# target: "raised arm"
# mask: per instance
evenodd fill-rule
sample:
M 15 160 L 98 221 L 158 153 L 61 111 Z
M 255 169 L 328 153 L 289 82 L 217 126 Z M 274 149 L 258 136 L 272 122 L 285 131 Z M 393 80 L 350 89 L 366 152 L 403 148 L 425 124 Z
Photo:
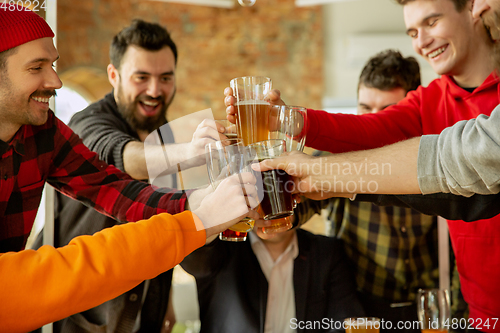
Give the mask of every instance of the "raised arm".
M 439 192 L 459 194 L 465 196 L 470 196 L 475 193 L 482 194 L 500 193 L 500 174 L 499 170 L 500 160 L 500 107 L 496 107 L 489 117 L 481 115 L 475 119 L 460 122 L 451 127 L 447 128 L 438 136 L 424 136 L 421 141 L 418 162 L 418 174 L 420 189 L 425 194 Z
M 175 266 L 188 254 L 205 243 L 205 230 L 196 231 L 194 216 L 189 211 L 175 216 L 164 214 L 154 216 L 150 220 L 116 226 L 97 233 L 93 236 L 81 236 L 76 238 L 68 245 L 58 249 L 48 246 L 44 246 L 38 250 L 26 250 L 16 253 L 12 252 L 0 254 L 0 282 L 3 286 L 0 290 L 0 321 L 4 332 L 26 332 L 48 323 L 91 308 L 117 296 L 132 288 L 144 280 L 149 279 Z
M 100 158 L 109 164 L 114 165 L 121 170 L 128 173 L 132 178 L 141 180 L 148 179 L 148 167 L 146 162 L 151 163 L 157 160 L 157 164 L 149 167 L 162 168 L 162 174 L 169 174 L 178 172 L 177 164 L 182 163 L 183 170 L 205 163 L 204 149 L 206 144 L 215 140 L 219 140 L 219 134 L 215 122 L 206 120 L 198 125 L 190 142 L 180 143 L 174 143 L 174 138 L 168 123 L 164 125 L 157 131 L 150 134 L 150 138 L 159 138 L 149 143 L 146 150 L 144 143 L 148 134 L 134 134 L 124 123 L 116 121 L 116 115 L 106 112 L 99 112 L 99 110 L 86 109 L 74 115 L 69 124 L 72 129 L 81 137 L 85 145 L 93 151 L 97 152 Z M 103 105 L 109 101 L 100 101 Z

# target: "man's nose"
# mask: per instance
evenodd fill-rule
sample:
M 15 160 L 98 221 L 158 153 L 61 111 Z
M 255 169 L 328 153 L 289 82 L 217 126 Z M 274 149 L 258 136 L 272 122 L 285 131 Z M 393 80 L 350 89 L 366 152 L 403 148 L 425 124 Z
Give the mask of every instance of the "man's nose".
M 49 73 L 46 77 L 44 83 L 44 89 L 51 90 L 53 90 L 58 89 L 62 87 L 62 83 L 59 77 L 53 68 L 51 68 Z
M 152 78 L 148 84 L 147 92 L 146 92 L 148 96 L 155 98 L 159 97 L 161 94 L 160 84 L 158 80 Z
M 432 42 L 433 39 L 432 38 L 423 28 L 419 33 L 417 37 L 417 44 L 418 48 L 423 49 L 427 48 Z

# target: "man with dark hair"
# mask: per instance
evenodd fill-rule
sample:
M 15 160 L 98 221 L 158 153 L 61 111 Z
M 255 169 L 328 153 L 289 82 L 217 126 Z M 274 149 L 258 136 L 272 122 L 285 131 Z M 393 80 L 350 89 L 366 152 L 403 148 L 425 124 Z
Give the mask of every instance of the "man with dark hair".
M 189 143 L 173 144 L 174 140 L 171 130 L 164 130 L 167 125 L 166 114 L 176 92 L 175 77 L 177 57 L 177 49 L 167 30 L 159 24 L 136 19 L 113 38 L 110 48 L 111 64 L 108 65 L 108 78 L 114 90 L 104 97 L 73 116 L 68 125 L 82 138 L 84 144 L 97 153 L 105 161 L 139 180 L 148 180 L 147 160 L 157 159 L 167 154 L 171 168 L 170 173 L 177 173 L 177 164 L 183 162 L 183 168 L 205 164 L 204 148 L 206 144 L 219 139 L 217 130 L 204 122 L 200 125 Z M 86 330 L 91 331 L 91 327 L 106 325 L 108 332 L 159 332 L 166 326 L 173 327 L 173 313 L 169 301 L 172 271 L 168 271 L 151 280 L 144 282 L 128 292 L 95 308 L 72 316 L 54 324 L 54 332 L 65 332 L 77 330 Z M 73 237 L 84 234 L 92 234 L 99 230 L 115 225 L 116 221 L 63 196 L 58 194 L 55 199 L 55 247 L 67 244 Z M 146 151 L 144 143 L 147 136 L 161 127 L 164 144 L 148 145 Z M 174 187 L 176 181 L 175 174 L 163 181 L 162 186 Z M 36 242 L 35 247 L 42 246 L 41 235 Z M 167 308 L 170 312 L 167 319 Z
M 391 50 L 387 50 L 377 54 L 368 60 L 361 73 L 358 83 L 358 114 L 375 113 L 397 103 L 405 97 L 409 91 L 416 90 L 421 83 L 420 76 L 420 68 L 418 63 L 415 58 L 411 57 L 404 58 L 399 51 Z
M 98 159 L 97 155 L 84 146 L 78 136 L 59 120 L 49 108 L 49 100 L 61 86 L 61 82 L 52 64 L 60 57 L 52 42 L 54 34 L 45 21 L 35 13 L 22 7 L 9 8 L 0 6 L 0 53 L 4 55 L 5 68 L 0 78 L 0 265 L 0 322 L 2 332 L 24 332 L 97 305 L 171 268 L 190 252 L 204 244 L 207 237 L 218 233 L 248 215 L 259 217 L 247 206 L 256 207 L 255 177 L 249 173 L 241 175 L 247 180 L 233 177 L 222 183 L 216 191 L 206 196 L 193 213 L 183 211 L 186 195 L 169 189 L 157 190 L 151 186 L 132 179 L 126 174 Z M 43 187 L 46 182 L 65 194 L 121 221 L 138 221 L 103 231 L 92 236 L 79 237 L 63 248 L 45 246 L 36 251 L 23 249 L 39 206 Z M 218 211 L 228 212 L 223 217 Z
M 397 88 L 402 88 L 405 94 L 412 90 L 416 90 L 421 84 L 420 67 L 416 59 L 411 56 L 407 57 L 403 57 L 401 53 L 396 50 L 389 49 L 380 52 L 370 58 L 362 69 L 358 83 L 358 91 L 361 86 L 376 88 L 383 91 L 391 90 Z

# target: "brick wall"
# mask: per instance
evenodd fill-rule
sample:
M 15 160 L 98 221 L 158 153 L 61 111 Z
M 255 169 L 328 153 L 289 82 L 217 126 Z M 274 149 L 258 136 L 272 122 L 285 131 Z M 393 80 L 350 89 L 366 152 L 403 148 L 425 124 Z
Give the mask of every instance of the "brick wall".
M 78 66 L 91 66 L 105 70 L 109 60 L 108 56 L 109 44 L 113 36 L 134 18 L 140 18 L 167 26 L 179 50 L 177 74 L 177 95 L 168 112 L 168 118 L 172 120 L 182 115 L 212 107 L 216 117 L 224 117 L 223 90 L 233 77 L 249 75 L 264 75 L 272 78 L 274 87 L 281 90 L 283 98 L 287 103 L 320 109 L 323 92 L 323 68 L 322 7 L 296 8 L 293 0 L 257 0 L 256 6 L 245 8 L 238 5 L 231 9 L 223 9 L 140 0 L 94 0 L 90 1 L 58 0 L 58 48 L 61 58 L 58 62 L 59 73 Z

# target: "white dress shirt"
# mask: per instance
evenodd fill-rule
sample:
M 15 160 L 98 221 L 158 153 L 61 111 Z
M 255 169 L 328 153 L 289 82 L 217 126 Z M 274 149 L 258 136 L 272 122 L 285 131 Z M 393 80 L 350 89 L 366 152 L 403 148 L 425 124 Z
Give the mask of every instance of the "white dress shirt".
M 296 317 L 295 299 L 293 281 L 293 274 L 294 260 L 298 255 L 298 243 L 296 233 L 290 243 L 284 252 L 274 262 L 265 245 L 260 238 L 252 232 L 249 235 L 252 249 L 258 260 L 262 271 L 268 282 L 268 292 L 265 321 L 265 333 L 291 333 L 297 330 L 291 329 L 290 320 Z

